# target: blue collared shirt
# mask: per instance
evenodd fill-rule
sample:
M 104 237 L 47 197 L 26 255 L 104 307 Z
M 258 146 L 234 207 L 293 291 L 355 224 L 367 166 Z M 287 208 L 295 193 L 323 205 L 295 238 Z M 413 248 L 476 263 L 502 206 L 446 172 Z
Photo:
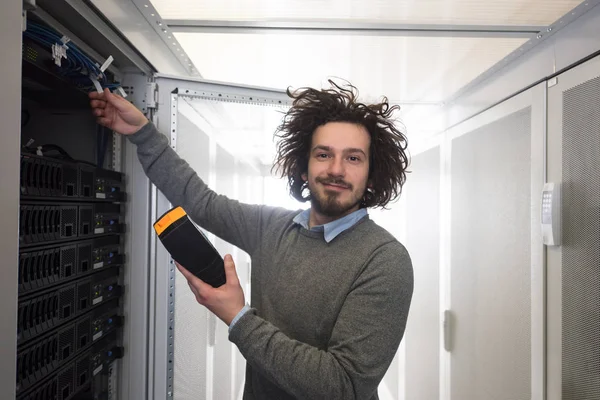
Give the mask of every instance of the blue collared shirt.
M 341 233 L 354 225 L 367 214 L 367 210 L 365 208 L 361 208 L 343 217 L 323 225 L 316 226 L 309 228 L 310 209 L 305 210 L 298 214 L 292 221 L 311 231 L 324 232 L 324 238 L 326 242 L 330 242 Z
M 316 226 L 309 228 L 310 209 L 305 210 L 294 217 L 293 222 L 311 231 L 324 232 L 324 238 L 327 243 L 331 242 L 336 237 L 343 232 L 356 224 L 362 218 L 367 215 L 367 208 L 360 208 L 360 209 L 349 214 L 343 217 L 323 225 Z M 250 308 L 250 307 L 247 303 L 243 308 L 230 323 L 229 330 L 230 331 L 234 325 Z

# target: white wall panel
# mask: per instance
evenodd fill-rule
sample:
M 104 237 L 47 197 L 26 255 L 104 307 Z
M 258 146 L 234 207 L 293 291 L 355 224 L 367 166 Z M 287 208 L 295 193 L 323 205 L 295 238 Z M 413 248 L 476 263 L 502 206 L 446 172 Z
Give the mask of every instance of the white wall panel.
M 174 400 L 190 400 L 205 399 L 207 380 L 207 353 L 209 333 L 208 321 L 209 317 L 206 308 L 198 304 L 183 275 L 178 272 L 175 275 L 175 297 L 174 362 Z M 210 144 L 209 137 L 183 115 L 178 116 L 178 154 L 187 161 L 192 168 L 196 171 L 200 178 L 208 182 L 210 178 L 211 165 L 209 156 Z
M 441 333 L 440 318 L 441 314 L 440 305 L 441 288 L 440 283 L 440 148 L 436 147 L 412 158 L 409 176 L 405 191 L 407 206 L 406 218 L 404 222 L 406 226 L 407 239 L 405 244 L 413 262 L 415 277 L 415 285 L 405 337 L 406 347 L 406 399 L 417 400 L 439 399 L 440 389 L 440 337 Z
M 482 111 L 528 87 L 560 71 L 588 56 L 600 50 L 600 5 L 596 2 L 590 1 L 581 3 L 576 15 L 570 15 L 553 25 L 551 32 L 544 32 L 540 39 L 534 39 L 516 53 L 511 61 L 495 66 L 494 70 L 487 74 L 485 80 L 463 90 L 447 100 L 446 107 L 439 111 L 443 114 L 446 127 L 450 127 L 477 113 Z M 575 21 L 567 24 L 565 21 L 569 22 L 576 17 Z
M 213 399 L 230 399 L 232 395 L 231 385 L 232 373 L 232 356 L 234 349 L 228 338 L 228 326 L 223 323 L 220 319 L 216 319 L 216 331 L 214 348 L 213 369 Z M 216 184 L 214 190 L 218 193 L 233 199 L 236 190 L 234 187 L 235 159 L 224 149 L 220 146 L 217 146 L 216 169 Z M 215 241 L 215 246 L 223 258 L 227 254 L 234 255 L 234 246 L 218 238 Z
M 405 363 L 406 353 L 405 354 L 406 332 L 399 347 L 396 351 L 396 354 L 384 376 L 378 388 L 378 394 L 381 400 L 400 400 L 404 399 L 404 391 Z M 399 198 L 387 205 L 387 209 L 369 209 L 369 216 L 373 221 L 393 235 L 399 241 L 405 245 L 405 224 L 404 220 L 405 205 L 402 198 Z M 310 207 L 310 202 L 306 204 Z

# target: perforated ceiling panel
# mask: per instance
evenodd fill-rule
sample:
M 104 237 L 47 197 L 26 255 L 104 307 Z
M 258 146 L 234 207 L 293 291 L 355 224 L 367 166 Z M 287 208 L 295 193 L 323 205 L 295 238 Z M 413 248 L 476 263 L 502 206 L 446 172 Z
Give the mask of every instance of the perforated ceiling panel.
M 563 92 L 563 221 L 562 276 L 562 293 L 563 309 L 562 318 L 563 400 L 600 399 L 600 77 Z
M 402 23 L 467 24 L 496 25 L 513 25 L 550 24 L 580 3 L 579 0 L 506 0 L 487 1 L 469 0 L 431 0 L 425 1 L 403 0 L 377 0 L 373 1 L 355 0 L 205 0 L 201 1 L 191 0 L 151 0 L 153 4 L 164 18 L 182 19 L 225 20 L 248 19 L 340 19 L 370 21 L 385 21 Z
M 468 133 L 452 141 L 451 190 L 451 305 L 452 315 L 451 398 L 463 400 L 529 400 L 531 396 L 531 187 L 531 108 L 526 108 Z

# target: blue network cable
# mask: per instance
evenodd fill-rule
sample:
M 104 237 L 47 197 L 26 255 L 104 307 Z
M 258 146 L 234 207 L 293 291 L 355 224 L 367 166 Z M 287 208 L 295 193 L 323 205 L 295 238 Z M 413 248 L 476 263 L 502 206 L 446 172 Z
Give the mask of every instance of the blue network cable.
M 95 86 L 90 85 L 90 75 L 98 77 L 101 87 L 105 88 L 114 89 L 119 87 L 120 83 L 109 83 L 105 74 L 100 70 L 99 66 L 84 53 L 72 42 L 68 42 L 66 52 L 67 56 L 66 60 L 61 60 L 61 65 L 59 72 L 75 82 L 87 90 L 95 90 Z M 56 44 L 61 45 L 62 36 L 50 29 L 34 22 L 28 20 L 27 29 L 24 33 L 24 36 L 33 40 L 45 47 L 51 47 Z

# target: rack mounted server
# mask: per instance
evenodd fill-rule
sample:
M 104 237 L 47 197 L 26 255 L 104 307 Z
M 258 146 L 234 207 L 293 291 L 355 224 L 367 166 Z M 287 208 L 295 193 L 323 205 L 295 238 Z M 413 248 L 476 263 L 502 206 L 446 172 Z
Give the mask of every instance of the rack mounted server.
M 124 182 L 123 174 L 114 171 L 97 168 L 85 163 L 65 161 L 47 157 L 36 156 L 26 153 L 21 153 L 20 189 L 22 199 L 69 200 L 101 200 L 121 202 L 125 201 Z
M 111 363 L 122 355 L 118 332 L 123 323 L 120 305 L 121 294 L 120 274 L 125 262 L 121 234 L 126 230 L 122 221 L 123 205 L 126 197 L 123 175 L 117 172 L 93 167 L 88 164 L 32 155 L 25 152 L 21 154 L 21 190 L 18 279 L 19 291 L 17 337 L 17 400 L 55 399 L 66 400 L 102 398 L 108 390 L 106 374 Z

